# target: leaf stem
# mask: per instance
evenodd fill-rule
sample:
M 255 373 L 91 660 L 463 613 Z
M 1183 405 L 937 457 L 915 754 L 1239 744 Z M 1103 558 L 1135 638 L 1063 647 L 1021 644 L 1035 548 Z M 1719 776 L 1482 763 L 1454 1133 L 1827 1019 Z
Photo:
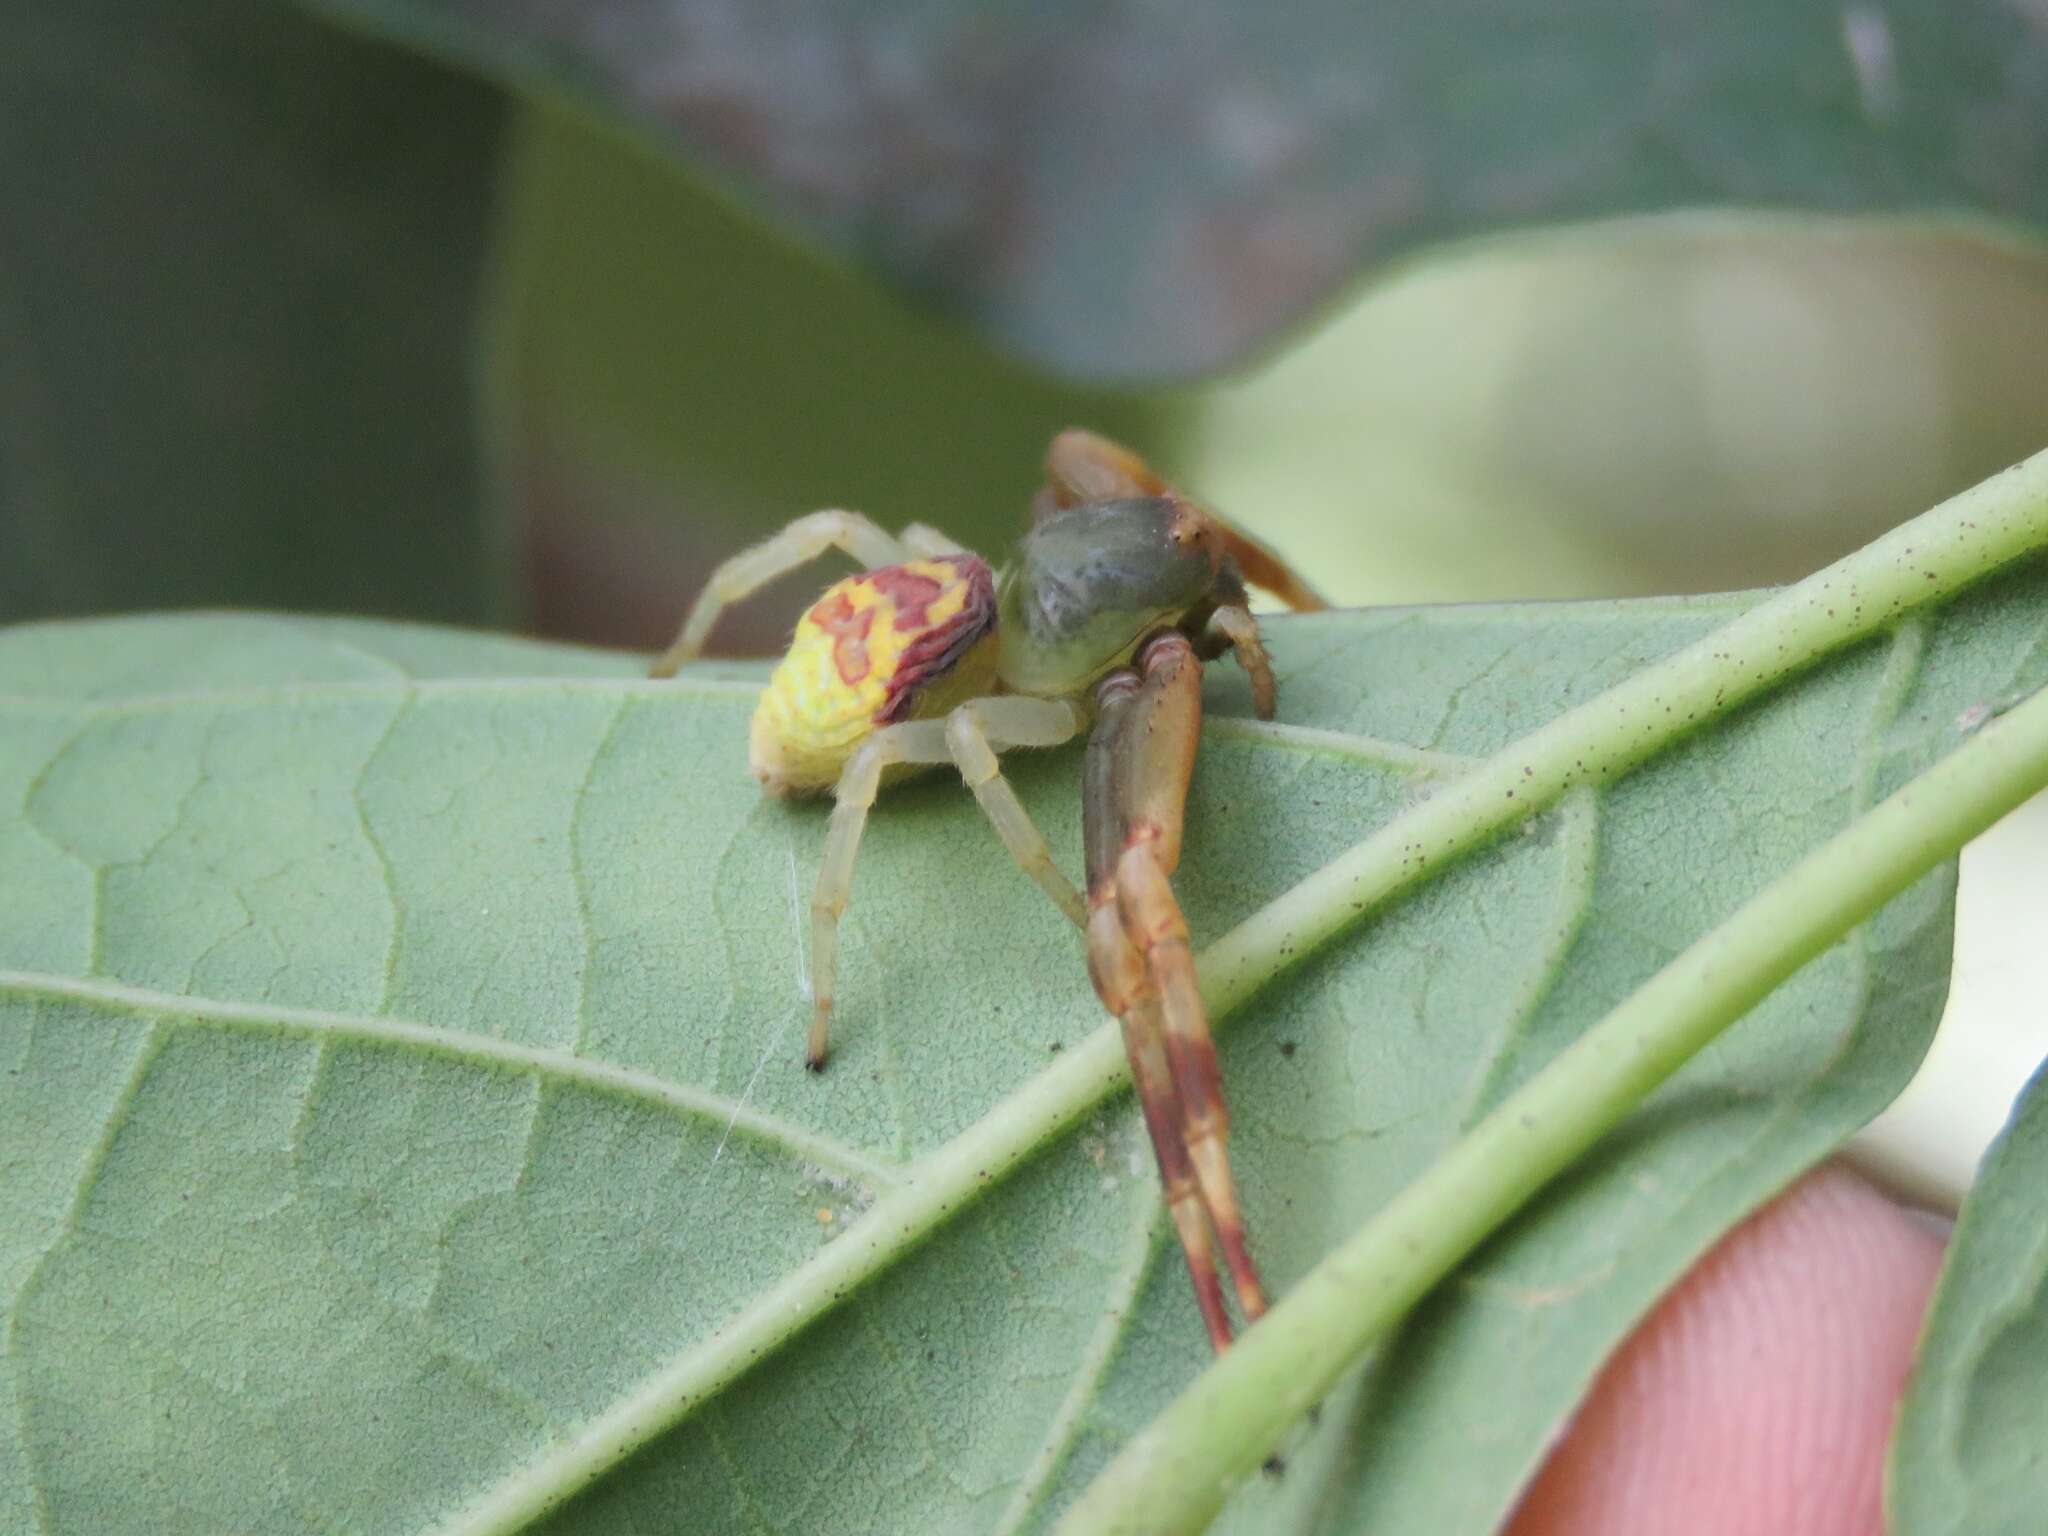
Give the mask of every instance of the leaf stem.
M 2031 698 L 1817 849 L 1674 960 L 1519 1089 L 1330 1256 L 1123 1450 L 1058 1527 L 1061 1536 L 1130 1536 L 1198 1531 L 1212 1518 L 1236 1480 L 1256 1467 L 1288 1426 L 1329 1391 L 1358 1358 L 1489 1234 L 1635 1108 L 1645 1096 L 1788 977 L 2014 807 L 2048 785 L 2048 690 Z
M 1326 943 L 1395 893 L 1548 806 L 1575 785 L 1610 781 L 1707 722 L 1844 646 L 1887 629 L 1917 608 L 1942 599 L 2048 541 L 2048 451 L 2003 471 L 1749 610 L 1728 624 L 1552 721 L 1465 773 L 1271 902 L 1214 944 L 1201 959 L 1204 993 L 1216 1013 L 1232 1010 L 1280 970 Z

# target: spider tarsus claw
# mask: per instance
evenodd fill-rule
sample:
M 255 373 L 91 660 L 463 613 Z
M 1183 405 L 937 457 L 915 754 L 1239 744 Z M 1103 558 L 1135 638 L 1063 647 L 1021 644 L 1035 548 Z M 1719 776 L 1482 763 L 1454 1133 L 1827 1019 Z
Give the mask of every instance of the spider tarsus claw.
M 1218 1232 L 1225 1254 L 1226 1264 L 1232 1273 L 1233 1287 L 1241 1312 L 1248 1323 L 1256 1322 L 1268 1308 L 1261 1282 L 1249 1253 L 1242 1226 L 1234 1225 Z
M 810 1072 L 819 1073 L 824 1070 L 828 1053 L 828 1031 L 832 1008 L 832 999 L 822 998 L 814 1001 L 814 1014 L 806 1054 L 806 1067 Z
M 1248 1287 L 1242 1281 L 1235 1288 L 1241 1310 L 1248 1324 L 1255 1322 L 1262 1317 L 1267 1309 L 1267 1303 L 1262 1291 L 1255 1283 Z
M 1233 1194 L 1233 1211 L 1216 1222 L 1217 1233 L 1233 1283 L 1233 1288 L 1243 1315 L 1248 1323 L 1257 1321 L 1268 1308 L 1260 1277 L 1250 1254 L 1243 1224 L 1235 1215 Z
M 1170 1215 L 1177 1232 L 1196 1295 L 1199 1310 L 1214 1353 L 1220 1356 L 1230 1345 L 1232 1333 L 1223 1290 L 1209 1246 L 1205 1214 L 1191 1182 L 1183 1187 L 1165 1189 Z

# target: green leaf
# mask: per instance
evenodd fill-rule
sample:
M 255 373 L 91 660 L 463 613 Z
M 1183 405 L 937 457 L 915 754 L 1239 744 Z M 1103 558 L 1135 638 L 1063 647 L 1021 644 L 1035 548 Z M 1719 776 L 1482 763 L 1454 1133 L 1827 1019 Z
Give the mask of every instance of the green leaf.
M 1699 938 L 1496 1105 L 1458 1142 L 1319 1263 L 1242 1339 L 1125 1447 L 1058 1527 L 1063 1536 L 1164 1536 L 1201 1528 L 1295 1421 L 1310 1412 L 1448 1276 L 1770 993 L 2048 784 L 2048 690 L 2041 690 L 1843 829 Z M 1481 768 L 1458 783 L 1454 795 L 1489 775 Z
M 2021 1536 L 2038 1529 L 2048 1490 L 2048 1456 L 2040 1385 L 2048 1371 L 2048 1223 L 2043 1220 L 2042 1190 L 2048 1187 L 2048 1073 L 2038 1073 L 2020 1099 L 2005 1130 L 1987 1155 L 1958 1218 L 1892 1446 L 1888 1485 L 1889 1528 L 1901 1536 Z
M 1368 264 L 1459 235 L 1538 223 L 1705 205 L 1865 211 L 1974 211 L 2038 222 L 2048 215 L 2048 58 L 2038 26 L 2012 0 L 1914 0 L 1881 8 L 1752 0 L 1621 12 L 1584 0 L 1530 15 L 1518 6 L 1345 5 L 1268 11 L 1220 1 L 1160 13 L 1127 6 L 815 6 L 758 14 L 728 4 L 627 0 L 543 8 L 504 0 L 307 0 L 319 10 L 467 64 L 521 95 L 568 100 L 618 130 L 679 153 L 815 236 L 870 260 L 1030 358 L 1077 376 L 1124 379 L 1217 369 L 1269 341 Z
M 876 819 L 855 886 L 832 1071 L 801 1071 L 800 914 L 823 828 L 818 808 L 762 800 L 740 765 L 754 669 L 650 685 L 632 659 L 402 626 L 210 616 L 22 628 L 0 638 L 0 1255 L 0 1527 L 512 1530 L 589 1480 L 553 1529 L 1040 1530 L 1205 1363 L 1203 1335 L 1165 1237 L 1150 1160 L 1069 929 L 998 853 L 969 798 L 939 780 L 903 787 Z M 1699 730 L 1651 716 L 1626 728 L 1654 759 L 1480 847 L 1286 974 L 1288 935 L 1255 918 L 1212 953 L 1222 1002 L 1252 1001 L 1222 1044 L 1245 1201 L 1259 1254 L 1281 1292 L 1496 1102 L 1702 931 L 1891 788 L 1946 753 L 1992 705 L 2048 679 L 2048 569 L 2033 561 L 1916 616 L 1899 603 L 1967 579 L 1954 549 L 1860 564 L 1801 646 L 1877 632 Z M 1491 1530 L 1612 1342 L 1714 1236 L 1820 1156 L 1897 1091 L 1930 1033 L 1946 983 L 1949 881 L 1919 884 L 1715 1044 L 1427 1308 L 1376 1372 L 1298 1433 L 1285 1475 L 1243 1488 L 1224 1518 L 1231 1530 L 1344 1529 L 1383 1518 L 1450 1534 Z M 1736 597 L 1629 604 L 1391 611 L 1275 622 L 1284 727 L 1244 720 L 1241 679 L 1217 675 L 1180 884 L 1198 936 L 1215 936 L 1392 819 L 1455 804 L 1512 763 L 1464 767 L 1752 610 Z M 2039 468 L 1951 514 L 1992 565 L 2039 537 Z M 1018 762 L 1015 781 L 1067 869 L 1079 865 L 1072 754 Z M 1741 698 L 1790 665 L 1730 651 L 1724 683 Z
M 495 529 L 485 523 L 471 352 L 491 224 L 501 102 L 494 92 L 386 47 L 372 46 L 261 0 L 208 0 L 146 8 L 110 0 L 34 0 L 11 9 L 0 64 L 0 619 L 190 605 L 285 605 L 479 621 L 508 611 Z

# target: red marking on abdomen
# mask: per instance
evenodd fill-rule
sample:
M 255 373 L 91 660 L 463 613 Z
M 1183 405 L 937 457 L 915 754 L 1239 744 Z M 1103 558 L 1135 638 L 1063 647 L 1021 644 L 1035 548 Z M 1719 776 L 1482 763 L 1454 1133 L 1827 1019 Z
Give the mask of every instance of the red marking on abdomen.
M 844 683 L 850 686 L 857 685 L 866 678 L 871 668 L 865 641 L 871 629 L 874 613 L 872 609 L 856 610 L 847 594 L 843 591 L 832 594 L 814 606 L 809 615 L 810 620 L 833 638 L 833 659 L 835 668 Z
M 995 626 L 996 610 L 992 572 L 986 562 L 972 555 L 943 557 L 953 567 L 966 590 L 961 610 L 944 623 L 931 624 L 926 613 L 930 605 L 945 589 L 945 585 L 896 567 L 874 573 L 879 587 L 884 576 L 892 578 L 891 595 L 914 584 L 931 587 L 929 594 L 916 598 L 915 619 L 926 627 L 906 647 L 889 682 L 888 694 L 875 718 L 880 725 L 897 722 L 910 717 L 919 689 L 952 669 L 969 649 Z M 912 610 L 899 606 L 900 623 L 913 617 Z
M 901 565 L 874 569 L 868 580 L 877 591 L 893 600 L 896 608 L 895 625 L 900 629 L 923 625 L 927 622 L 929 606 L 944 592 L 944 585 L 936 579 L 913 571 Z

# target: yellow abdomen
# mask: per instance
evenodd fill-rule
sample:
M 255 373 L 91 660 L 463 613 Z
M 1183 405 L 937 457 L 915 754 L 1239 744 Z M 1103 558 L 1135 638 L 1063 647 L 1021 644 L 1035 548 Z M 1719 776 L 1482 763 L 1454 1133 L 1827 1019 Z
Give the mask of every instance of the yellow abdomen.
M 988 565 L 975 556 L 961 555 L 915 561 L 861 573 L 833 585 L 799 621 L 792 642 L 759 701 L 750 731 L 750 768 L 772 794 L 804 794 L 830 789 L 858 746 L 881 725 L 941 715 L 962 702 L 995 692 L 994 587 Z

